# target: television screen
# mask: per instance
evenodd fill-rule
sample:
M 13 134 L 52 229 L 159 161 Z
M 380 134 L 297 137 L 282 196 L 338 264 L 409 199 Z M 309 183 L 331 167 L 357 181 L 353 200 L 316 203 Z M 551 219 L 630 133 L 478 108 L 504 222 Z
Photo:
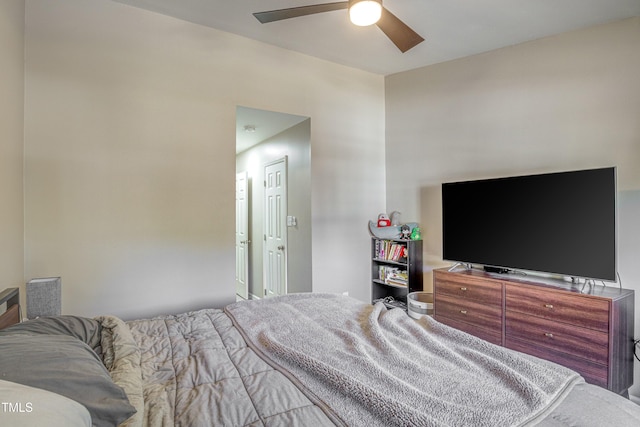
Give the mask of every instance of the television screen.
M 608 168 L 450 183 L 442 183 L 443 241 L 443 256 L 445 260 L 509 269 L 526 270 L 583 278 L 616 281 L 616 169 Z

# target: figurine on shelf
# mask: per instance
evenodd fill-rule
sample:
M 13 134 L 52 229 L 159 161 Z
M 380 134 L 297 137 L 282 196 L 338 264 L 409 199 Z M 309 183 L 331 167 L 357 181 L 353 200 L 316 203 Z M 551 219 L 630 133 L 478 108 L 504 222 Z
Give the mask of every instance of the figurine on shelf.
M 389 216 L 390 217 L 391 225 L 392 226 L 400 226 L 400 219 L 401 213 L 397 211 L 393 211 Z
M 401 237 L 399 237 L 403 240 L 409 240 L 411 236 L 411 229 L 409 225 L 405 224 L 401 226 Z
M 421 240 L 421 232 L 419 227 L 415 227 L 411 232 L 410 238 L 412 239 L 410 240 Z
M 387 227 L 391 225 L 391 220 L 390 220 L 388 215 L 384 213 L 382 213 L 378 215 L 377 227 Z

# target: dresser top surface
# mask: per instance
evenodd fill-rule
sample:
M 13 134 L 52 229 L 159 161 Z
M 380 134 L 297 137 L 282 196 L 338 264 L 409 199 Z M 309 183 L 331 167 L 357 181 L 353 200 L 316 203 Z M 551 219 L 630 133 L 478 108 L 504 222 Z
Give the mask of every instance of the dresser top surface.
M 587 285 L 582 283 L 576 284 L 559 279 L 549 278 L 536 275 L 529 275 L 525 273 L 490 273 L 476 268 L 470 269 L 459 267 L 450 272 L 445 268 L 434 270 L 439 274 L 453 274 L 468 277 L 502 282 L 508 284 L 525 285 L 541 287 L 575 293 L 580 295 L 600 297 L 615 299 L 626 296 L 630 294 L 635 294 L 633 290 L 621 288 L 617 286 L 606 286 L 595 284 Z

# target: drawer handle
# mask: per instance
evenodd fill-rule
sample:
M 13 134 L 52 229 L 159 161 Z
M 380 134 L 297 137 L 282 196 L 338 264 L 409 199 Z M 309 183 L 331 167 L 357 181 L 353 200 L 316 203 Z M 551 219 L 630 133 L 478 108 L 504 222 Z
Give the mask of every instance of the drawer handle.
M 551 333 L 545 333 L 544 335 L 549 338 L 554 338 L 554 335 Z
M 461 287 L 460 290 L 464 292 L 465 291 L 467 291 L 467 288 L 465 287 Z
M 545 304 L 544 307 L 549 309 L 553 309 L 554 308 L 552 304 Z
M 462 314 L 466 314 L 465 315 L 467 314 L 467 310 L 460 310 L 461 315 Z

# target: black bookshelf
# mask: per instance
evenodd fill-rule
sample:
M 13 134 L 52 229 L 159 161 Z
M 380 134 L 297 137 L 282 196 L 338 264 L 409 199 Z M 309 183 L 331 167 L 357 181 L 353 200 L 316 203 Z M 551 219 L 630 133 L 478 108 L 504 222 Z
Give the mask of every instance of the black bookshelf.
M 407 293 L 423 290 L 422 257 L 423 240 L 407 240 L 371 238 L 371 264 L 372 304 L 383 299 L 387 308 L 399 307 L 406 308 Z

